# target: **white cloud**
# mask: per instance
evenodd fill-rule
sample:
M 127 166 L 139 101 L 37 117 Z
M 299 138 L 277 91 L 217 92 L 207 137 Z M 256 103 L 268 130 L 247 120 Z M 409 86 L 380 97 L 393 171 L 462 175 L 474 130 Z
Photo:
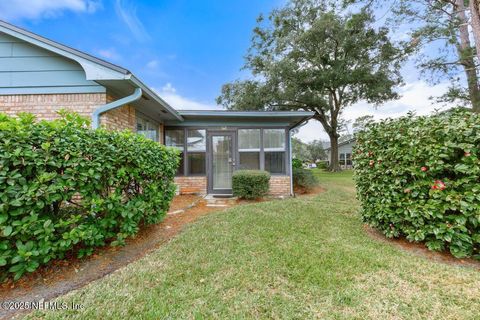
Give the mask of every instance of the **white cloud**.
M 150 37 L 139 18 L 137 16 L 137 10 L 136 6 L 132 5 L 128 0 L 116 0 L 115 5 L 115 11 L 117 15 L 126 25 L 138 41 L 144 42 L 150 39 Z
M 170 84 L 172 83 L 168 83 L 160 90 L 156 90 L 159 95 L 173 107 L 176 109 L 181 110 L 219 110 L 222 108 L 217 105 L 204 102 L 200 102 L 193 99 L 182 96 L 178 94 L 176 89 Z
M 438 109 L 442 109 L 437 105 L 433 104 L 429 99 L 430 96 L 439 96 L 446 92 L 449 83 L 443 83 L 433 86 L 428 85 L 425 81 L 416 81 L 405 85 L 400 91 L 401 97 L 399 100 L 388 102 L 376 108 L 365 102 L 361 102 L 346 109 L 343 113 L 342 117 L 347 120 L 352 120 L 352 122 L 357 118 L 364 115 L 372 115 L 378 120 L 388 118 L 394 118 L 406 115 L 408 111 L 413 111 L 418 115 L 424 115 L 429 114 Z M 312 119 L 309 123 L 301 128 L 296 136 L 304 141 L 311 141 L 317 139 L 328 140 L 328 136 L 319 122 Z
M 159 65 L 159 61 L 157 60 L 152 60 L 148 62 L 146 66 L 148 67 L 146 68 L 152 69 L 156 69 Z
M 120 60 L 121 58 L 121 57 L 114 48 L 109 48 L 107 49 L 100 49 L 96 51 L 99 56 L 108 60 Z
M 6 1 L 0 1 L 0 19 L 7 20 L 16 20 L 24 18 L 31 19 L 48 18 L 55 17 L 66 11 L 71 11 L 79 13 L 93 13 L 101 7 L 101 2 L 98 0 L 14 0 Z

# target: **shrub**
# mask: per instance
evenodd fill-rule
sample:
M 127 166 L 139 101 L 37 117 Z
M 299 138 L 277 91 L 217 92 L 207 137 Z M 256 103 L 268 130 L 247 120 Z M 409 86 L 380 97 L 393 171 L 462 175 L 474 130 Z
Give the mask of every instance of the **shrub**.
M 232 187 L 234 196 L 238 196 L 239 198 L 250 199 L 255 199 L 260 198 L 264 196 L 268 193 L 269 189 L 269 185 L 270 175 L 268 172 L 259 170 L 237 170 L 233 175 Z
M 367 130 L 358 134 L 356 147 L 354 151 L 355 173 L 358 195 L 362 208 L 361 213 L 364 221 L 383 232 L 388 237 L 405 236 L 409 241 L 424 242 L 429 249 L 434 250 L 448 249 L 455 257 L 479 257 L 480 243 L 480 163 L 479 159 L 480 133 L 480 115 L 464 110 L 457 110 L 428 117 L 416 117 L 412 115 L 394 120 L 387 120 L 377 124 L 370 125 Z
M 295 168 L 302 168 L 303 166 L 303 162 L 299 159 L 294 158 L 293 160 L 292 158 L 292 167 Z
M 67 252 L 76 252 L 79 257 L 90 254 L 97 246 L 123 244 L 125 239 L 138 231 L 141 224 L 157 223 L 164 217 L 175 191 L 173 181 L 178 161 L 177 152 L 134 133 L 87 129 L 88 121 L 73 114 L 64 114 L 62 119 L 50 122 L 35 122 L 33 116 L 24 114 L 17 119 L 0 114 L 0 274 L 14 273 L 16 279 L 26 272 L 32 272 L 39 266 L 57 258 L 63 258 Z
M 309 170 L 301 168 L 293 168 L 293 180 L 294 188 L 300 191 L 301 192 L 307 192 L 311 190 L 318 185 L 318 181 L 311 170 Z
M 317 168 L 318 169 L 322 170 L 326 170 L 328 168 L 327 161 L 323 160 L 321 160 L 316 162 Z

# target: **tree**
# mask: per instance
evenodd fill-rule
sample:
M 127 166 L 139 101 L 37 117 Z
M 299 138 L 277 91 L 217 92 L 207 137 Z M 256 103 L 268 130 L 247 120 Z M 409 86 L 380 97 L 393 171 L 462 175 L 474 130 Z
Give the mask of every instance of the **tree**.
M 339 117 L 344 108 L 362 100 L 378 105 L 399 96 L 393 89 L 403 81 L 399 71 L 403 55 L 402 50 L 392 43 L 388 36 L 388 29 L 384 27 L 376 28 L 372 14 L 367 10 L 355 13 L 337 12 L 324 1 L 316 0 L 292 0 L 285 7 L 272 12 L 266 20 L 260 17 L 246 59 L 244 68 L 251 71 L 253 78 L 245 81 L 237 81 L 224 85 L 217 101 L 228 109 L 245 110 L 307 110 L 315 113 L 314 118 L 320 122 L 329 136 L 331 144 L 331 171 L 339 171 L 338 158 L 338 129 Z
M 361 131 L 365 130 L 368 124 L 374 122 L 374 118 L 373 115 L 366 115 L 356 118 L 353 124 L 353 130 L 354 134 Z
M 303 162 L 308 161 L 310 158 L 309 152 L 307 148 L 307 144 L 306 144 L 299 139 L 294 137 L 293 139 L 292 137 L 292 154 L 293 158 L 301 160 Z
M 309 160 L 314 163 L 319 160 L 325 159 L 326 157 L 326 153 L 323 147 L 323 145 L 322 141 L 318 140 L 314 140 L 306 145 L 309 157 Z
M 379 0 L 346 0 L 347 4 L 354 2 L 364 2 L 368 8 L 376 3 L 381 6 L 389 6 L 392 13 L 391 22 L 398 28 L 401 23 L 405 23 L 410 30 L 409 50 L 417 54 L 417 65 L 423 72 L 423 76 L 428 75 L 431 82 L 435 84 L 446 78 L 451 84 L 448 91 L 443 95 L 437 98 L 437 102 L 457 103 L 463 106 L 471 106 L 473 111 L 480 112 L 480 84 L 477 73 L 477 68 L 480 57 L 480 21 L 478 7 L 478 0 L 393 0 L 389 1 Z M 476 42 L 477 50 L 471 42 L 472 37 Z M 471 38 L 469 23 L 471 23 L 473 34 Z

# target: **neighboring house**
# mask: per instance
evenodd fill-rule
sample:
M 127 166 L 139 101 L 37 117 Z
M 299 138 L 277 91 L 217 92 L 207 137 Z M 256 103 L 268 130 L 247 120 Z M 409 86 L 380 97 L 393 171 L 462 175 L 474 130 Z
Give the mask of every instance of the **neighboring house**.
M 4 22 L 0 21 L 0 112 L 13 115 L 23 112 L 33 113 L 40 119 L 55 119 L 60 108 L 70 110 L 91 118 L 93 127 L 103 126 L 112 130 L 131 130 L 161 143 L 178 148 L 182 153 L 182 161 L 175 180 L 181 193 L 194 193 L 231 194 L 232 172 L 239 169 L 261 169 L 271 172 L 270 190 L 273 195 L 288 195 L 292 194 L 291 163 L 291 130 L 311 117 L 314 113 L 302 112 L 187 111 L 174 109 L 128 70 L 79 51 L 52 41 Z
M 339 143 L 338 148 L 338 155 L 340 167 L 343 169 L 351 169 L 353 166 L 352 160 L 353 146 L 354 148 L 356 142 L 355 138 L 353 138 L 346 141 Z M 328 163 L 329 165 L 331 161 L 331 157 L 330 153 L 331 149 L 332 148 L 328 147 L 324 149 L 327 154 L 328 158 Z

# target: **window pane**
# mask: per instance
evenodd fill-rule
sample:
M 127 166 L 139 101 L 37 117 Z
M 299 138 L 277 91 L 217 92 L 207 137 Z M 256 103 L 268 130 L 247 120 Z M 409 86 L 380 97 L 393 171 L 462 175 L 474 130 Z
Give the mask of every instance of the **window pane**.
M 182 129 L 167 129 L 165 132 L 165 142 L 166 146 L 176 147 L 182 150 L 183 150 L 184 146 L 184 130 Z
M 251 170 L 259 170 L 260 168 L 260 153 L 258 152 L 240 152 L 240 169 Z
M 260 149 L 260 129 L 239 129 L 238 131 L 239 147 L 238 147 L 240 151 L 244 151 L 248 150 L 253 151 L 259 151 Z
M 352 165 L 351 154 L 352 153 L 347 153 L 346 156 L 346 162 L 347 166 L 351 166 Z
M 136 123 L 137 133 L 145 136 L 145 137 L 154 141 L 158 141 L 158 125 L 157 125 L 153 122 L 140 117 L 136 117 Z
M 276 174 L 285 173 L 285 152 L 265 152 L 265 170 L 271 172 L 269 173 Z
M 205 158 L 206 154 L 205 152 L 189 152 L 188 155 L 188 175 L 196 175 L 205 174 L 206 172 L 206 162 Z
M 183 151 L 180 155 L 180 160 L 179 165 L 177 169 L 176 175 L 178 176 L 179 175 L 184 175 L 184 155 Z
M 203 130 L 188 130 L 187 144 L 187 148 L 189 152 L 192 151 L 206 151 L 206 130 L 202 129 Z
M 267 151 L 284 151 L 285 149 L 285 130 L 283 129 L 264 129 L 264 150 Z

